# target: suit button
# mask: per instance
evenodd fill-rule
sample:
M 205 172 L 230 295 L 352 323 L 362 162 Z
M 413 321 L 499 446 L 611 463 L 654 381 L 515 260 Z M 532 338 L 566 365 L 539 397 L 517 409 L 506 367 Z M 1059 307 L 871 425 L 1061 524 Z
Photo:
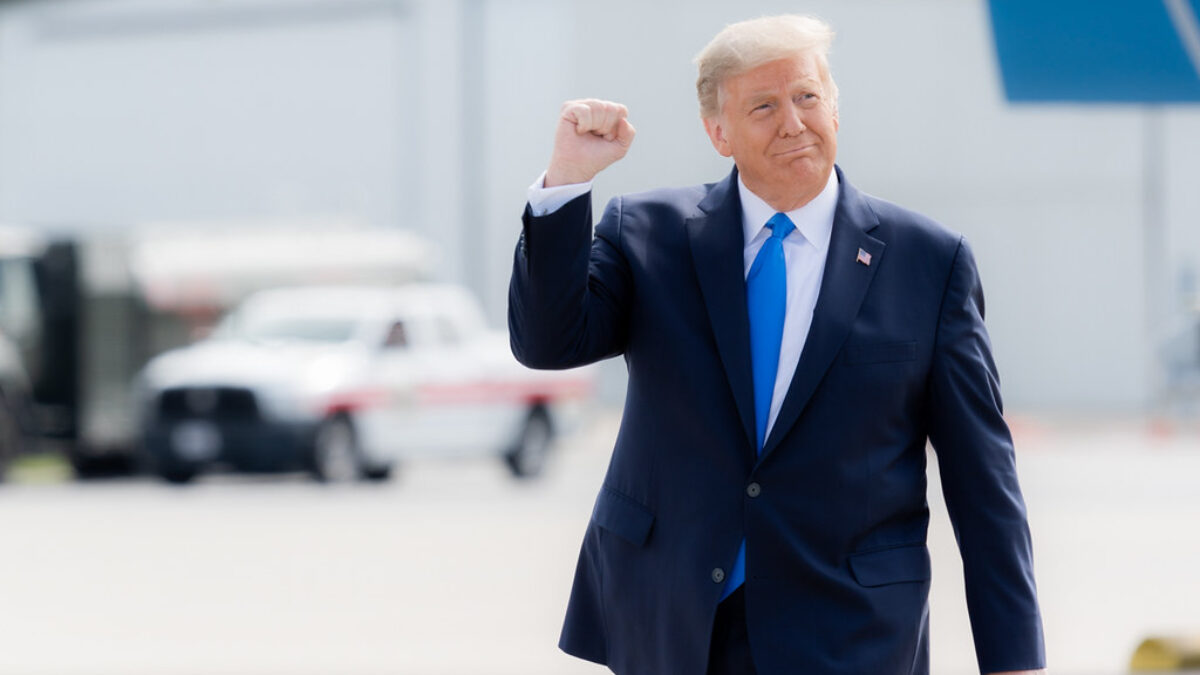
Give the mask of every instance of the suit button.
M 722 583 L 725 579 L 725 571 L 721 568 L 714 568 L 711 575 L 712 579 L 714 583 Z
M 761 494 L 761 486 L 756 482 L 752 482 L 747 486 L 746 490 L 746 494 L 751 498 L 755 498 Z

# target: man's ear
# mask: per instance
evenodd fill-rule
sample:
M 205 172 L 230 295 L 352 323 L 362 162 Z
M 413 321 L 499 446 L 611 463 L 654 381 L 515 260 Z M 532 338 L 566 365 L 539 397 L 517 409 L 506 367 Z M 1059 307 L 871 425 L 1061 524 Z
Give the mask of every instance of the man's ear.
M 702 119 L 707 133 L 713 146 L 720 155 L 724 157 L 730 157 L 732 154 L 729 142 L 725 135 L 722 124 L 719 117 L 710 117 Z

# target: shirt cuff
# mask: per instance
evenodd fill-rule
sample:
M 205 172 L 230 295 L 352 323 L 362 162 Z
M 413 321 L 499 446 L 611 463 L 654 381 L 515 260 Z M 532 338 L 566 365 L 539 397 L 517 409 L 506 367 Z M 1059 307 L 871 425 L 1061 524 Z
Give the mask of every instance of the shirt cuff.
M 557 210 L 572 200 L 589 192 L 593 186 L 591 181 L 583 183 L 561 185 L 547 188 L 544 184 L 545 173 L 544 171 L 528 189 L 527 198 L 532 214 L 536 217 L 544 216 Z

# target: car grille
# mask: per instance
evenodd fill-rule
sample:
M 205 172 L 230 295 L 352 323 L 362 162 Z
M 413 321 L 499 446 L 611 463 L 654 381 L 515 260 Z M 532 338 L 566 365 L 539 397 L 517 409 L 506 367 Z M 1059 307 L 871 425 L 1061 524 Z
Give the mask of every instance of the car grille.
M 163 392 L 159 401 L 159 414 L 162 419 L 202 418 L 226 420 L 253 420 L 258 418 L 258 406 L 254 394 L 248 389 L 225 387 L 190 387 L 169 389 Z

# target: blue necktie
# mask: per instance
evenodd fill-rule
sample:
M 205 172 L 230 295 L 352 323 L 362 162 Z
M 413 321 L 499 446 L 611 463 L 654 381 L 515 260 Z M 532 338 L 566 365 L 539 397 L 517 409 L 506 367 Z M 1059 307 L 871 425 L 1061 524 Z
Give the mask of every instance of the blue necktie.
M 746 293 L 749 322 L 756 428 L 756 452 L 761 453 L 764 444 L 778 366 L 786 308 L 786 267 L 782 242 L 796 227 L 784 213 L 776 213 L 765 225 L 773 231 L 756 256 L 746 279 Z M 743 584 L 745 577 L 745 540 L 743 539 L 733 567 L 727 577 L 722 596 L 722 600 Z

